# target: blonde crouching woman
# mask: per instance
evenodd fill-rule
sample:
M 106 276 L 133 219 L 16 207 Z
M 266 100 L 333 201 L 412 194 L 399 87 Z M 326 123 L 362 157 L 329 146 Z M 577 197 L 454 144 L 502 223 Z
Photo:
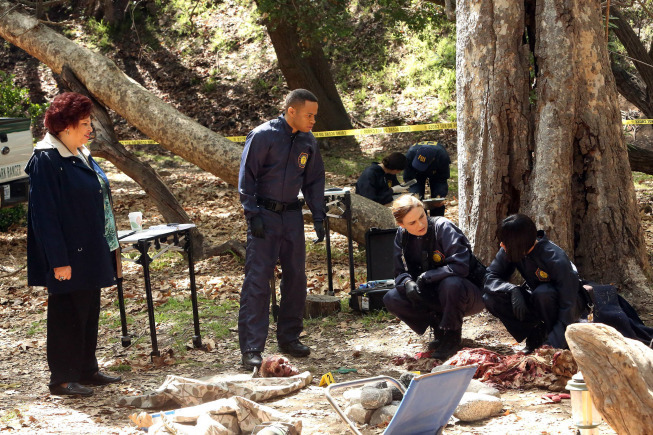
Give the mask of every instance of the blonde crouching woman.
M 469 241 L 459 228 L 445 217 L 427 217 L 422 202 L 410 195 L 403 195 L 392 203 L 392 212 L 399 227 L 396 234 L 394 250 L 395 282 L 396 287 L 388 292 L 383 299 L 386 308 L 409 326 L 412 330 L 421 335 L 430 327 L 434 330 L 434 340 L 429 345 L 433 358 L 444 360 L 460 349 L 463 317 L 478 313 L 484 309 L 481 287 L 485 269 L 473 256 Z

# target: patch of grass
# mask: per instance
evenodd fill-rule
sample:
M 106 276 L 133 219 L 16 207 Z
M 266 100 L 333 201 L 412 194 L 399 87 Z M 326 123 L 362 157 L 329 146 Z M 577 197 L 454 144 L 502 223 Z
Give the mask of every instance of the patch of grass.
M 644 190 L 653 188 L 653 176 L 644 173 L 633 171 L 632 173 L 634 185 L 636 190 Z
M 130 365 L 126 364 L 120 364 L 116 366 L 109 367 L 108 370 L 118 372 L 129 372 L 133 369 L 132 368 Z
M 355 175 L 357 176 L 370 164 L 370 160 L 362 156 L 352 158 L 340 156 L 329 156 L 325 155 L 324 158 L 325 171 L 340 175 L 351 176 Z
M 203 83 L 202 87 L 202 91 L 206 94 L 208 94 L 216 90 L 218 82 L 215 78 L 211 77 L 210 77 Z
M 5 412 L 0 418 L 0 422 L 5 423 L 7 423 L 22 416 L 19 410 L 17 409 L 13 409 Z
M 173 338 L 175 351 L 182 356 L 186 351 L 185 345 L 192 327 L 192 303 L 190 298 L 177 298 L 173 297 L 155 309 L 155 319 L 157 323 L 169 326 L 168 333 Z M 229 329 L 235 327 L 237 322 L 237 313 L 238 303 L 231 301 L 227 301 L 221 304 L 217 304 L 211 300 L 198 296 L 198 302 L 201 330 L 204 336 L 210 331 L 208 335 L 218 340 L 228 337 L 231 333 Z
M 26 332 L 26 336 L 30 337 L 38 333 L 44 332 L 44 328 L 46 320 L 44 319 L 42 320 L 33 322 Z
M 394 315 L 384 310 L 381 310 L 369 313 L 362 316 L 361 321 L 364 327 L 369 328 L 377 329 L 385 327 L 387 322 L 394 319 Z
M 91 40 L 92 44 L 104 52 L 108 51 L 113 48 L 113 38 L 116 31 L 103 20 L 99 21 L 92 17 L 86 21 L 87 33 Z
M 121 328 L 121 323 L 120 314 L 119 310 L 114 311 L 104 310 L 100 314 L 99 325 L 106 327 L 109 329 L 114 329 L 116 330 Z M 126 321 L 127 325 L 131 325 L 135 322 L 133 316 L 127 316 Z M 119 307 L 118 300 L 114 301 L 114 305 L 117 309 Z
M 185 258 L 179 252 L 175 252 L 167 251 L 155 259 L 149 266 L 151 271 L 159 271 L 169 269 L 171 270 L 175 268 L 177 263 L 182 262 L 186 262 Z

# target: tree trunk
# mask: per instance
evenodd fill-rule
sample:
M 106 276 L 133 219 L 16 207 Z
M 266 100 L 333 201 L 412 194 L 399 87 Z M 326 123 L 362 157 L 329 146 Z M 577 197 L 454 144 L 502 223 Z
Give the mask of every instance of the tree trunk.
M 242 146 L 232 142 L 196 122 L 160 100 L 122 72 L 113 62 L 101 55 L 79 46 L 30 17 L 12 9 L 0 22 L 0 37 L 19 47 L 51 68 L 55 73 L 60 74 L 64 64 L 68 64 L 76 77 L 101 104 L 112 109 L 145 134 L 158 142 L 166 149 L 220 178 L 233 186 L 237 185 Z M 394 226 L 392 215 L 388 208 L 356 195 L 352 195 L 353 223 L 353 239 L 364 246 L 364 232 L 371 227 L 388 228 Z M 11 8 L 12 4 L 4 0 L 0 0 L 0 17 Z M 333 230 L 345 233 L 343 220 L 334 222 Z
M 338 130 L 351 129 L 352 127 L 350 119 L 341 100 L 332 76 L 329 63 L 325 56 L 321 45 L 313 42 L 308 49 L 308 54 L 304 54 L 300 45 L 301 39 L 295 27 L 287 22 L 279 20 L 272 21 L 266 20 L 266 27 L 277 56 L 279 66 L 285 78 L 290 89 L 303 88 L 307 89 L 314 93 L 319 101 L 319 114 L 315 127 L 316 131 Z
M 651 295 L 644 278 L 648 268 L 644 241 L 622 129 L 615 84 L 610 70 L 598 0 L 543 0 L 536 2 L 535 17 L 525 17 L 524 0 L 508 2 L 481 0 L 477 2 L 458 2 L 457 74 L 460 206 L 461 226 L 485 262 L 493 258 L 498 242 L 494 236 L 497 225 L 508 214 L 520 211 L 529 215 L 570 255 L 584 278 L 606 282 L 617 282 Z M 535 23 L 534 52 L 530 53 L 528 41 L 524 41 L 524 22 L 529 18 Z M 536 80 L 529 79 L 529 56 L 533 55 Z

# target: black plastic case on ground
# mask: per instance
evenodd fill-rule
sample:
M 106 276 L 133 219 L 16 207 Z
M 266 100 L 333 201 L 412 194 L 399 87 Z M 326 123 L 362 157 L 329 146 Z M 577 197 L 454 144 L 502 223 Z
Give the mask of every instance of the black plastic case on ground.
M 365 233 L 366 249 L 367 273 L 367 281 L 390 279 L 394 279 L 394 240 L 397 232 L 397 228 L 387 229 L 371 228 Z
M 389 279 L 394 279 L 394 262 L 393 258 L 394 246 L 394 241 L 397 228 L 387 229 L 370 228 L 365 234 L 366 244 L 367 276 L 368 282 Z M 387 286 L 371 288 L 358 288 L 351 292 L 349 304 L 353 310 L 365 312 L 370 311 L 376 311 L 385 308 L 383 302 L 383 297 L 393 286 L 388 284 Z

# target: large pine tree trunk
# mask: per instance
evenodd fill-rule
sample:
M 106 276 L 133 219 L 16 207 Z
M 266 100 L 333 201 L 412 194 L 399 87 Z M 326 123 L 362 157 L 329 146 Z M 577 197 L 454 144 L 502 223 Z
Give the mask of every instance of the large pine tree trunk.
M 90 93 L 103 105 L 113 110 L 146 135 L 160 143 L 164 148 L 220 178 L 231 185 L 237 186 L 242 146 L 232 142 L 196 122 L 162 101 L 126 75 L 111 61 L 103 56 L 77 45 L 33 18 L 11 9 L 13 5 L 5 0 L 0 0 L 0 37 L 19 47 L 51 68 L 55 73 L 60 74 L 65 63 L 73 73 Z M 352 195 L 353 221 L 353 239 L 361 244 L 365 243 L 365 231 L 371 227 L 387 228 L 395 225 L 392 215 L 388 208 L 356 195 Z M 344 234 L 344 221 L 336 221 L 331 228 Z
M 290 89 L 303 88 L 307 89 L 314 93 L 319 101 L 319 112 L 315 129 L 319 131 L 352 129 L 352 124 L 341 100 L 331 73 L 330 66 L 321 46 L 316 43 L 312 43 L 305 54 L 300 44 L 302 40 L 294 26 L 283 20 L 267 20 L 266 27 L 277 56 L 279 66 L 285 78 Z M 292 8 L 288 5 L 284 7 Z
M 648 269 L 644 242 L 626 148 L 623 142 L 616 89 L 608 58 L 598 0 L 538 0 L 533 17 L 526 16 L 530 0 L 494 1 L 458 2 L 457 82 L 461 228 L 469 234 L 477 252 L 487 261 L 493 257 L 498 243 L 494 236 L 497 224 L 508 214 L 520 211 L 530 215 L 572 258 L 585 278 L 607 282 L 618 282 L 649 293 L 644 274 Z M 524 21 L 534 22 L 535 45 L 530 45 L 524 39 Z M 529 71 L 536 71 L 535 80 L 530 80 Z M 531 54 L 536 64 L 528 63 Z

